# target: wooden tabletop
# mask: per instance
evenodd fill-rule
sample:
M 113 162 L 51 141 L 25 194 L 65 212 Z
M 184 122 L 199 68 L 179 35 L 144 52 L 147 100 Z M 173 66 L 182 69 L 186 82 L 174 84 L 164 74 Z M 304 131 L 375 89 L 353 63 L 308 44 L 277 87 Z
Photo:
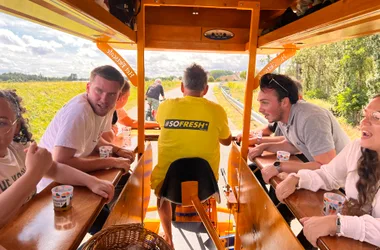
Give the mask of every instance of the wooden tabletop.
M 299 219 L 304 217 L 319 216 L 323 216 L 323 194 L 328 191 L 321 190 L 314 192 L 303 189 L 298 190 L 286 199 L 285 198 L 285 203 L 289 208 L 298 220 Z M 362 242 L 344 237 L 332 236 L 326 236 L 319 239 L 317 243 L 319 248 L 323 250 L 332 249 L 356 249 L 364 250 L 371 249 L 376 249 L 378 248 L 368 243 Z M 273 164 L 276 159 L 276 155 L 271 153 L 266 153 L 262 156 L 255 158 L 255 162 L 260 169 L 264 168 Z M 279 179 L 281 178 L 276 177 L 271 179 L 270 184 L 274 187 L 283 180 Z M 294 162 L 302 162 L 297 157 L 291 156 L 289 161 Z M 336 189 L 334 192 L 340 193 Z
M 93 193 L 87 187 L 74 187 L 73 206 L 71 210 L 64 212 L 54 212 L 51 192 L 51 188 L 59 184 L 54 182 L 37 195 L 30 201 L 22 207 L 18 215 L 0 230 L 0 244 L 8 250 L 21 249 L 29 250 L 38 249 L 38 250 L 77 249 L 77 248 L 102 208 L 105 203 L 105 199 Z M 92 174 L 101 179 L 110 181 L 114 184 L 118 182 L 123 172 L 118 169 L 111 169 L 93 172 Z
M 51 189 L 59 183 L 53 182 L 22 207 L 17 215 L 6 225 L 0 229 L 0 244 L 8 250 L 20 249 L 31 250 L 36 249 L 40 250 L 77 249 L 88 230 L 95 220 L 105 203 L 105 199 L 95 194 L 86 187 L 74 186 L 73 207 L 68 211 L 62 212 L 54 212 Z M 92 172 L 90 174 L 104 180 L 110 181 L 115 185 L 121 178 L 123 171 L 119 169 L 111 169 Z M 113 143 L 121 147 L 122 141 L 121 137 L 116 137 Z M 137 144 L 132 137 L 132 142 L 128 149 L 134 150 Z M 95 153 L 92 157 L 99 157 Z

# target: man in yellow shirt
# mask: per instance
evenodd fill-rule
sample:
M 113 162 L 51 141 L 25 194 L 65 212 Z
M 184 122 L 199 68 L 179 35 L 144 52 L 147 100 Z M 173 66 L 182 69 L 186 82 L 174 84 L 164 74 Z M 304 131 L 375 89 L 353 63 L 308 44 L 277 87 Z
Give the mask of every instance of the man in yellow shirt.
M 178 159 L 193 157 L 198 157 L 207 160 L 212 169 L 216 179 L 218 179 L 218 173 L 220 157 L 220 148 L 219 144 L 228 145 L 231 143 L 231 134 L 228 125 L 228 121 L 226 113 L 220 105 L 203 98 L 208 91 L 207 78 L 207 74 L 202 67 L 196 64 L 193 64 L 185 70 L 181 87 L 184 96 L 183 98 L 169 99 L 165 101 L 158 107 L 157 120 L 161 128 L 161 133 L 158 142 L 158 163 L 152 172 L 151 181 L 151 188 L 155 190 L 155 194 L 158 196 L 163 181 L 169 168 L 171 163 Z M 159 197 L 157 203 L 159 214 L 165 234 L 165 239 L 169 244 L 173 246 L 171 229 L 171 204 L 166 200 L 160 205 Z

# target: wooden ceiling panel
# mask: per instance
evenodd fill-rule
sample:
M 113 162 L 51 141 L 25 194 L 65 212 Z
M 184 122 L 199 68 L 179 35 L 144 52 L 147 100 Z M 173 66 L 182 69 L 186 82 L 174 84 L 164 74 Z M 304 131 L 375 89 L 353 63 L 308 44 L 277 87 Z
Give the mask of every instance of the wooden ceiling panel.
M 251 12 L 247 10 L 220 9 L 202 8 L 177 7 L 165 6 L 157 7 L 155 6 L 148 6 L 146 9 L 146 24 L 163 25 L 195 26 L 219 27 L 232 28 L 249 28 L 250 22 Z M 197 12 L 198 14 L 194 16 L 193 12 Z
M 342 0 L 280 28 L 260 37 L 258 41 L 258 47 L 263 48 L 280 48 L 286 44 L 296 44 L 299 48 L 334 42 L 341 40 L 371 34 L 379 33 L 380 11 L 380 1 L 366 0 Z

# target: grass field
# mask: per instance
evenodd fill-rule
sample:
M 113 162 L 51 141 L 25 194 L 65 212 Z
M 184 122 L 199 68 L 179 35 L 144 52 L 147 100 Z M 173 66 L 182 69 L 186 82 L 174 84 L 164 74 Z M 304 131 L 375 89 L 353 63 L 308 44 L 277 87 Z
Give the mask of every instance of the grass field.
M 213 89 L 214 94 L 217 99 L 219 104 L 224 108 L 226 112 L 228 117 L 238 130 L 242 130 L 243 124 L 243 117 L 242 113 L 229 103 L 224 97 L 221 91 L 217 85 L 215 85 Z M 252 129 L 257 128 L 261 126 L 260 124 L 254 121 L 251 121 L 250 128 Z
M 216 86 L 214 89 L 218 101 L 224 99 L 226 103 L 222 106 L 226 109 L 228 115 L 235 124 L 236 121 L 237 126 L 242 126 L 241 122 L 239 123 L 241 119 L 241 114 L 237 112 L 235 108 L 227 102 L 220 91 Z M 236 99 L 243 103 L 244 103 L 245 82 L 229 82 L 224 85 L 229 87 L 231 96 Z M 350 138 L 351 140 L 356 139 L 360 137 L 360 132 L 357 127 L 353 127 L 346 122 L 344 118 L 338 116 L 338 120 L 341 126 Z M 324 100 L 316 99 L 312 99 L 305 97 L 308 102 L 315 104 L 326 109 L 332 109 L 332 104 L 327 102 Z M 253 109 L 258 113 L 259 103 L 257 100 L 258 90 L 255 90 L 253 94 Z M 251 127 L 255 125 L 251 125 Z M 228 110 L 231 109 L 231 111 Z
M 38 143 L 48 125 L 58 110 L 73 97 L 86 91 L 86 82 L 26 82 L 22 83 L 12 82 L 6 83 L 0 83 L 0 89 L 16 89 L 18 95 L 23 98 L 23 106 L 27 109 L 26 116 L 29 120 L 32 134 L 33 132 L 33 137 Z M 125 107 L 126 110 L 136 105 L 137 105 L 137 88 L 132 85 L 129 101 Z M 163 81 L 164 90 L 168 90 L 179 86 L 180 82 L 168 81 Z M 146 88 L 153 82 L 151 81 L 145 83 Z
M 0 89 L 16 89 L 18 94 L 23 98 L 23 104 L 27 110 L 26 117 L 29 119 L 31 128 L 35 140 L 39 141 L 48 125 L 58 110 L 73 97 L 86 91 L 86 82 L 37 82 L 15 83 L 9 83 L 0 83 Z M 229 117 L 239 130 L 242 128 L 242 115 L 231 105 L 225 99 L 218 88 L 214 88 L 215 95 L 219 102 L 226 110 Z M 230 88 L 231 95 L 235 98 L 243 102 L 244 98 L 245 83 L 241 82 L 231 82 L 226 85 Z M 359 130 L 347 124 L 343 118 L 338 118 L 341 125 L 351 139 L 359 138 L 360 134 Z M 130 98 L 125 108 L 127 110 L 137 105 L 137 88 L 132 85 Z M 181 82 L 169 81 L 163 81 L 164 90 L 169 90 L 179 86 Z M 332 104 L 317 99 L 308 99 L 306 100 L 328 109 Z M 257 99 L 257 90 L 253 95 L 253 107 L 257 112 L 259 106 Z M 256 122 L 251 122 L 251 129 L 259 126 Z M 149 81 L 144 85 L 147 87 L 153 83 Z

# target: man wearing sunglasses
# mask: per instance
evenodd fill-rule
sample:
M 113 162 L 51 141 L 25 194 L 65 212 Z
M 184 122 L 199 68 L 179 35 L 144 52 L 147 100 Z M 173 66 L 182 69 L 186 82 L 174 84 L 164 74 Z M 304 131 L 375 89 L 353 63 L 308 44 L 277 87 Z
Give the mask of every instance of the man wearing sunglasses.
M 349 141 L 349 139 L 333 115 L 327 110 L 313 104 L 306 102 L 299 102 L 299 95 L 296 83 L 290 78 L 284 75 L 272 74 L 266 74 L 261 78 L 258 99 L 260 103 L 260 111 L 269 122 L 277 122 L 280 129 L 285 138 L 282 142 L 264 143 L 249 149 L 248 157 L 252 162 L 255 157 L 260 155 L 265 151 L 275 152 L 280 151 L 287 151 L 292 154 L 303 153 L 309 162 L 303 163 L 282 162 L 271 167 L 265 168 L 262 172 L 264 181 L 268 183 L 270 178 L 282 172 L 290 173 L 296 172 L 300 169 L 318 169 L 321 165 L 329 163 L 344 147 Z

